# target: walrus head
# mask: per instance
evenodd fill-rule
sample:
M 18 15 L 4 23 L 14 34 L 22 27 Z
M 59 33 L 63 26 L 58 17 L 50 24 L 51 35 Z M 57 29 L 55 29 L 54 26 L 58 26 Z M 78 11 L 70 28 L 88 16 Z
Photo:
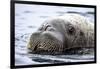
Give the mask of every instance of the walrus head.
M 29 51 L 33 53 L 48 54 L 61 54 L 64 50 L 65 49 L 64 46 L 64 37 L 61 32 L 60 32 L 50 24 L 46 23 L 42 25 L 38 30 L 38 31 L 32 34 L 29 41 L 28 46 Z
M 75 50 L 80 49 L 82 49 L 86 47 L 90 47 L 89 48 L 95 45 L 93 43 L 94 39 L 93 34 L 93 29 L 90 28 L 92 27 L 90 27 L 86 29 L 83 27 L 82 26 L 82 25 L 85 26 L 87 25 L 85 24 L 86 22 L 80 18 L 79 19 L 81 20 L 81 24 L 77 19 L 73 18 L 71 22 L 71 19 L 67 20 L 69 19 L 57 18 L 52 18 L 54 19 L 50 19 L 44 22 L 44 24 L 36 31 L 38 32 L 33 33 L 30 38 L 29 40 L 28 47 L 28 52 L 32 53 L 41 54 L 63 54 L 69 51 L 75 49 L 73 50 L 77 49 Z M 92 34 L 91 32 L 92 30 Z

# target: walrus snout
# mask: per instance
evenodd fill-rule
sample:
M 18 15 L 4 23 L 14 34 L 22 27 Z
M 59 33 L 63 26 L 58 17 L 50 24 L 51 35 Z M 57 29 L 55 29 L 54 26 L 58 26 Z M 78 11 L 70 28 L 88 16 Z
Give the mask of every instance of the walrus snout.
M 43 54 L 47 54 L 45 53 L 50 54 L 58 54 L 62 52 L 64 48 L 63 47 L 63 43 L 49 33 L 43 33 L 45 34 L 38 32 L 34 33 L 33 33 L 30 38 L 28 45 L 28 52 L 30 53 Z

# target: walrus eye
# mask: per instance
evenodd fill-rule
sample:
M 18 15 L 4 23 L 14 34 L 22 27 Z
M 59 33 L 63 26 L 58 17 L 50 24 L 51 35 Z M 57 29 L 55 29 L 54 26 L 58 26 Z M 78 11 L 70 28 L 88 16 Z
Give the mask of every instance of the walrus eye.
M 48 30 L 48 28 L 52 27 L 49 25 L 47 25 L 44 30 L 46 30 L 44 31 Z
M 68 29 L 68 33 L 70 34 L 74 34 L 75 32 L 75 28 L 73 26 L 69 26 Z

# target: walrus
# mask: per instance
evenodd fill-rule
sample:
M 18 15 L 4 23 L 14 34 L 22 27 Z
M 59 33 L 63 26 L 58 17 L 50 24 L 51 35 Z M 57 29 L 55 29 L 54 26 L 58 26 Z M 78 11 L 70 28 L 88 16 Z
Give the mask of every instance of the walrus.
M 81 54 L 94 52 L 94 23 L 90 22 L 87 18 L 81 15 L 77 14 L 65 14 L 67 15 L 61 16 L 51 17 L 45 21 L 44 22 L 38 29 L 37 32 L 32 33 L 32 35 L 31 35 L 27 46 L 28 50 L 28 52 L 35 54 L 49 54 L 53 55 L 60 54 L 70 54 L 68 53 L 72 54 L 75 53 L 73 54 L 78 54 L 82 53 Z

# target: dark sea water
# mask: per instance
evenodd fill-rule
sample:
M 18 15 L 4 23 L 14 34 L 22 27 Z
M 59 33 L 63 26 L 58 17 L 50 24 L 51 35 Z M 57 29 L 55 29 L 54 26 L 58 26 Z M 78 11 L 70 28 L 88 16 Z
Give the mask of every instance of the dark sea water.
M 49 6 L 34 5 L 20 4 L 16 4 L 15 7 L 15 65 L 27 65 L 34 64 L 32 65 L 41 64 L 49 64 L 60 63 L 75 62 L 81 62 L 90 61 L 94 61 L 94 55 L 55 55 L 57 56 L 50 55 L 46 55 L 32 54 L 28 54 L 27 51 L 27 43 L 30 35 L 37 30 L 38 27 L 48 18 L 52 16 L 59 16 L 63 15 L 67 13 L 71 14 L 72 13 L 79 14 L 84 16 L 92 22 L 94 23 L 94 9 L 90 8 L 82 8 L 78 7 L 80 8 L 70 7 L 65 7 Z

